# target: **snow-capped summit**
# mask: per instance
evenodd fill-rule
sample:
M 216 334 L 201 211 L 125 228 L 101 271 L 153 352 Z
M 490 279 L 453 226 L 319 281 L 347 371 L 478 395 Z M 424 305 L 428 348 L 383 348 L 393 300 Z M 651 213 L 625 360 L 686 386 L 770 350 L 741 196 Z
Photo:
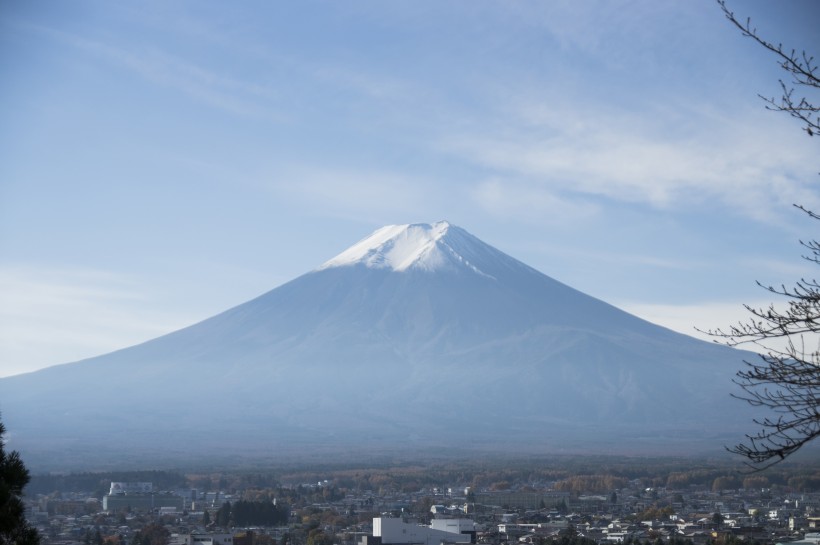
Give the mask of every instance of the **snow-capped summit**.
M 444 220 L 431 224 L 422 223 L 416 224 L 389 225 L 379 229 L 320 266 L 318 270 L 361 264 L 371 268 L 405 271 L 411 269 L 429 271 L 437 271 L 465 267 L 477 273 L 492 276 L 489 272 L 482 271 L 479 265 L 474 262 L 476 257 L 484 254 L 501 253 L 463 230 Z

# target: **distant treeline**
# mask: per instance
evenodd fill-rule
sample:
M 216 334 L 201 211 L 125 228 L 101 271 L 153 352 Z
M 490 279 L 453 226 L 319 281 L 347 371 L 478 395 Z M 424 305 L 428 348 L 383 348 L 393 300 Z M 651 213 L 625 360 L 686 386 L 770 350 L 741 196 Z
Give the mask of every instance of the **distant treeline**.
M 186 476 L 178 472 L 160 471 L 116 471 L 96 473 L 89 472 L 65 474 L 33 475 L 25 490 L 27 495 L 40 494 L 46 495 L 56 492 L 92 492 L 98 499 L 109 492 L 111 482 L 152 482 L 155 491 L 167 490 L 188 487 L 188 480 Z
M 155 490 L 194 488 L 201 492 L 218 491 L 233 493 L 255 490 L 267 492 L 268 499 L 280 498 L 294 506 L 301 500 L 333 501 L 344 497 L 346 493 L 359 493 L 364 491 L 408 493 L 466 485 L 474 491 L 485 489 L 531 488 L 536 490 L 550 487 L 575 494 L 604 494 L 624 488 L 664 488 L 672 490 L 684 490 L 690 487 L 710 488 L 715 491 L 742 489 L 776 489 L 797 492 L 820 492 L 820 463 L 776 466 L 763 473 L 749 474 L 743 467 L 722 463 L 710 463 L 681 459 L 578 458 L 572 459 L 558 457 L 546 460 L 478 462 L 473 460 L 461 462 L 401 464 L 376 467 L 327 466 L 320 468 L 259 469 L 239 471 L 200 472 L 187 474 L 175 471 L 121 471 L 59 475 L 34 475 L 26 489 L 26 494 L 49 494 L 53 492 L 89 492 L 101 498 L 107 492 L 112 481 L 135 482 L 153 482 Z M 257 496 L 243 499 L 260 500 L 264 498 Z
M 765 474 L 748 474 L 733 472 L 728 474 L 724 471 L 716 470 L 692 470 L 672 473 L 668 476 L 664 485 L 667 489 L 682 489 L 692 485 L 710 487 L 715 491 L 741 489 L 760 489 L 776 487 L 790 490 L 796 492 L 811 492 L 820 491 L 820 471 L 816 470 L 786 471 L 769 471 Z
M 582 475 L 570 477 L 556 482 L 553 489 L 578 494 L 597 494 L 609 492 L 624 488 L 629 484 L 629 480 L 624 477 L 619 477 L 607 474 L 603 475 Z

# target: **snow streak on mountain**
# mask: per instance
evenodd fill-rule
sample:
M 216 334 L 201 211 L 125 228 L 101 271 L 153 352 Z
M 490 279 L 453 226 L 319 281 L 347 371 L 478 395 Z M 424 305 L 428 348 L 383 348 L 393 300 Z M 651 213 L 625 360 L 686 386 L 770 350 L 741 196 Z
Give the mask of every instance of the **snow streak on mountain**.
M 108 457 L 127 452 L 176 454 L 291 453 L 473 452 L 490 450 L 651 453 L 716 451 L 735 439 L 734 429 L 749 422 L 748 408 L 730 397 L 732 376 L 741 365 L 742 353 L 687 337 L 647 322 L 575 290 L 518 261 L 447 222 L 385 226 L 313 270 L 257 298 L 190 327 L 114 353 L 0 380 L 0 408 L 18 450 L 44 467 L 69 446 Z

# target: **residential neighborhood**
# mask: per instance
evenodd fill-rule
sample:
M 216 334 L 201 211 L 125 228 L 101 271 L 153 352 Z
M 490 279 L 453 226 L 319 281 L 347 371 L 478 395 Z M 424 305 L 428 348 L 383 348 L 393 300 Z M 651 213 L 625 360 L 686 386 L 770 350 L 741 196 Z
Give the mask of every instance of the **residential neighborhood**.
M 102 544 L 123 545 L 159 544 L 188 545 L 435 545 L 446 543 L 519 544 L 577 543 L 600 544 L 625 543 L 716 545 L 743 543 L 773 544 L 790 542 L 813 545 L 820 544 L 820 492 L 795 491 L 783 486 L 723 489 L 694 484 L 676 486 L 646 486 L 647 479 L 608 479 L 619 486 L 602 491 L 606 478 L 571 478 L 558 481 L 498 482 L 476 487 L 479 478 L 413 490 L 413 481 L 400 485 L 386 477 L 369 479 L 382 485 L 367 487 L 349 477 L 331 477 L 313 482 L 295 482 L 262 488 L 251 485 L 244 488 L 223 481 L 224 489 L 200 490 L 192 488 L 162 490 L 149 482 L 111 482 L 108 492 L 100 498 L 91 491 L 40 493 L 27 498 L 27 518 L 40 532 L 44 545 Z M 747 479 L 747 484 L 762 480 Z

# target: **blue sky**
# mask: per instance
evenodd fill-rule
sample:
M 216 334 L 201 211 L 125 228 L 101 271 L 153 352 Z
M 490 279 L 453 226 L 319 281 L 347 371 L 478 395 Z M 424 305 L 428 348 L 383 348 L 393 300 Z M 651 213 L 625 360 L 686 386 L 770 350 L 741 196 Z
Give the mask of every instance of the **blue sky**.
M 384 224 L 448 221 L 562 282 L 661 324 L 692 334 L 744 317 L 741 304 L 770 301 L 754 281 L 787 283 L 815 272 L 800 259 L 799 239 L 812 238 L 816 224 L 793 209 L 793 202 L 820 209 L 818 145 L 788 117 L 765 110 L 758 94 L 778 96 L 781 72 L 773 57 L 734 30 L 712 0 L 679 2 L 650 0 L 515 2 L 464 1 L 242 2 L 0 2 L 0 377 L 104 353 L 172 331 L 240 303 L 311 270 Z M 773 41 L 820 55 L 820 4 L 811 0 L 785 2 L 731 1 L 729 6 Z

